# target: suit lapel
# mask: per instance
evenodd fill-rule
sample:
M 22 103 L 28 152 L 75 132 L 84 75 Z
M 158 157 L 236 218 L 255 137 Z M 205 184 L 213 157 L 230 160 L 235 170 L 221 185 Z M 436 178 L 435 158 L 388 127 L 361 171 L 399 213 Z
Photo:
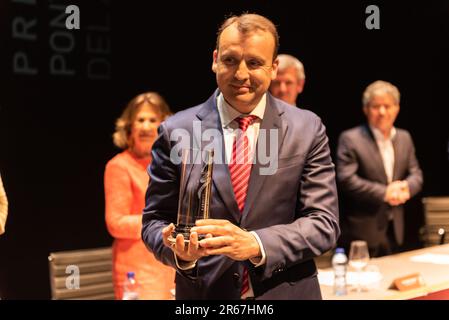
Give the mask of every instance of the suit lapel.
M 398 180 L 400 179 L 399 174 L 399 169 L 400 171 L 399 165 L 403 162 L 401 158 L 402 155 L 405 154 L 401 149 L 402 144 L 399 142 L 400 136 L 399 138 L 399 133 L 397 130 L 395 135 L 392 141 L 394 152 L 394 162 L 393 177 L 393 181 Z
M 201 121 L 201 133 L 208 129 L 214 129 L 220 131 L 220 142 L 221 154 L 217 154 L 216 150 L 216 156 L 221 156 L 221 159 L 217 160 L 218 163 L 214 163 L 213 180 L 214 185 L 225 205 L 236 221 L 240 221 L 240 214 L 237 203 L 235 199 L 230 177 L 228 165 L 226 164 L 224 143 L 222 126 L 218 111 L 216 104 L 216 98 L 219 93 L 217 89 L 216 91 L 203 106 L 196 115 Z M 201 141 L 201 150 L 205 150 L 205 147 L 210 144 L 210 141 Z
M 275 153 L 279 155 L 288 125 L 282 123 L 280 116 L 283 112 L 279 110 L 274 100 L 270 94 L 267 94 L 267 103 L 263 120 L 260 127 L 259 137 L 257 143 L 256 150 L 254 150 L 256 163 L 254 163 L 252 167 L 244 210 L 241 219 L 246 220 L 249 212 L 253 206 L 256 199 L 263 184 L 266 179 L 267 175 L 261 175 L 259 170 L 265 166 L 260 163 L 260 159 L 257 155 L 259 148 L 262 150 L 266 150 L 266 156 Z M 277 139 L 276 150 L 271 150 L 270 145 L 271 129 L 277 130 Z M 265 141 L 260 141 L 260 132 L 266 132 L 266 137 Z M 260 143 L 265 143 L 265 149 L 261 148 Z
M 377 171 L 378 176 L 381 177 L 383 183 L 387 184 L 388 182 L 388 178 L 387 178 L 381 154 L 375 139 L 374 135 L 371 131 L 368 125 L 364 125 L 364 127 L 365 137 L 367 141 L 366 146 L 369 151 L 371 155 Z

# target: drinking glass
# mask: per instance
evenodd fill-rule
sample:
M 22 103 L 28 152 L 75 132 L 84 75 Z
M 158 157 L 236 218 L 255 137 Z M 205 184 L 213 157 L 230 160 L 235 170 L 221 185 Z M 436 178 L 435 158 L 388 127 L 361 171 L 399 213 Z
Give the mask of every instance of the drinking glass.
M 366 241 L 356 240 L 358 241 L 352 241 L 351 243 L 349 257 L 349 265 L 354 268 L 357 272 L 357 277 L 356 292 L 362 292 L 362 287 L 361 283 L 362 281 L 362 271 L 364 267 L 368 264 L 369 260 L 369 255 L 368 246 Z

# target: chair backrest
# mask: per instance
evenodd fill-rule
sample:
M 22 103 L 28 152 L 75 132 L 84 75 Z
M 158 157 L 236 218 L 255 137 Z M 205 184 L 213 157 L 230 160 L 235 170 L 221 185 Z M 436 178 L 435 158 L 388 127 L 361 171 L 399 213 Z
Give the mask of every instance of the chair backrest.
M 424 210 L 425 223 L 424 238 L 424 245 L 427 246 L 438 245 L 442 239 L 439 233 L 439 229 L 443 228 L 446 233 L 449 232 L 449 196 L 445 197 L 427 197 L 423 198 Z M 449 237 L 445 237 L 445 241 L 443 241 L 448 243 Z
M 79 250 L 55 252 L 50 254 L 48 258 L 49 262 L 50 280 L 52 299 L 56 300 L 75 299 L 103 300 L 114 299 L 114 291 L 112 279 L 112 248 L 99 248 Z

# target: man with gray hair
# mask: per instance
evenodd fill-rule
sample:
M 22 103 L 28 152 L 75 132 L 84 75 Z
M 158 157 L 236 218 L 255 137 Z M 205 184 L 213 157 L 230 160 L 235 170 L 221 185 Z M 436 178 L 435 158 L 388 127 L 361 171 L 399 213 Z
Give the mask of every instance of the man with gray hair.
M 304 65 L 296 58 L 287 54 L 279 54 L 278 57 L 279 61 L 277 77 L 271 82 L 270 89 L 271 94 L 277 98 L 282 100 L 292 105 L 296 105 L 297 96 L 304 90 L 305 78 Z
M 339 138 L 337 154 L 337 176 L 345 205 L 341 215 L 342 234 L 340 241 L 343 246 L 348 246 L 352 240 L 363 240 L 367 241 L 371 256 L 380 256 L 398 252 L 403 243 L 404 235 L 404 211 L 403 204 L 421 190 L 423 181 L 422 173 L 415 155 L 415 148 L 411 137 L 408 131 L 393 126 L 400 109 L 400 94 L 398 89 L 390 83 L 383 81 L 376 81 L 368 86 L 362 95 L 363 111 L 367 119 L 367 123 L 343 132 Z

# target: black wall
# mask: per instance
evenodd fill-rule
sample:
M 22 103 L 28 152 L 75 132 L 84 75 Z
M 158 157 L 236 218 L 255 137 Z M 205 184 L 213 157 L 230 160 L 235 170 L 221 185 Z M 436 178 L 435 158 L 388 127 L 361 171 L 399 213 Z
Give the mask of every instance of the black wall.
M 112 241 L 104 225 L 103 169 L 105 164 L 117 151 L 110 142 L 115 120 L 129 100 L 138 93 L 149 90 L 159 91 L 166 98 L 173 110 L 178 111 L 204 101 L 216 88 L 215 77 L 210 68 L 216 30 L 227 14 L 248 11 L 266 15 L 278 25 L 282 52 L 294 54 L 304 62 L 307 77 L 305 90 L 298 103 L 320 115 L 327 127 L 333 150 L 340 132 L 363 121 L 360 102 L 363 89 L 374 80 L 382 79 L 397 84 L 402 94 L 401 112 L 396 125 L 408 129 L 412 134 L 425 178 L 424 190 L 420 196 L 449 194 L 447 109 L 449 40 L 449 1 L 439 1 L 412 3 L 405 1 L 387 4 L 376 1 L 366 2 L 318 2 L 264 1 L 165 2 L 145 1 L 38 1 L 30 5 L 4 0 L 0 4 L 0 169 L 10 203 L 6 234 L 0 237 L 0 297 L 8 299 L 48 299 L 49 293 L 47 255 L 53 251 L 108 246 Z M 408 248 L 419 247 L 417 232 L 422 222 L 422 209 L 418 197 L 408 205 Z M 61 12 L 59 6 L 78 4 L 81 11 L 81 30 L 64 30 L 55 19 Z M 30 30 L 37 36 L 33 41 L 12 36 L 14 20 L 19 17 L 37 22 Z M 370 4 L 378 4 L 381 16 L 381 30 L 365 29 L 365 7 Z M 13 60 L 19 51 L 24 53 L 39 73 L 24 75 L 13 71 Z M 51 72 L 50 65 L 59 56 L 74 75 L 58 75 Z M 111 44 L 110 52 L 94 52 L 91 43 L 104 48 Z M 89 74 L 88 68 L 98 62 L 96 69 Z

